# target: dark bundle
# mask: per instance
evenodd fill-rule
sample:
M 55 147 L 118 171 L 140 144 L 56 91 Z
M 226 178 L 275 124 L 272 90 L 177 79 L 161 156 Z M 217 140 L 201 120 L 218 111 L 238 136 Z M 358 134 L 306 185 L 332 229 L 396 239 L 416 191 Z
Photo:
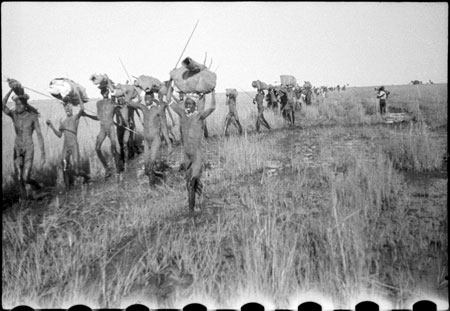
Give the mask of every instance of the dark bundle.
M 105 74 L 92 74 L 90 77 L 90 79 L 93 83 L 94 85 L 98 85 L 100 89 L 103 88 L 108 87 L 112 89 L 114 85 L 114 82 Z
M 216 85 L 217 75 L 213 72 L 212 72 L 203 65 L 193 60 L 189 57 L 188 57 L 182 61 L 182 67 L 175 69 L 170 72 L 170 76 L 174 83 L 177 88 L 184 93 L 209 93 L 214 89 Z

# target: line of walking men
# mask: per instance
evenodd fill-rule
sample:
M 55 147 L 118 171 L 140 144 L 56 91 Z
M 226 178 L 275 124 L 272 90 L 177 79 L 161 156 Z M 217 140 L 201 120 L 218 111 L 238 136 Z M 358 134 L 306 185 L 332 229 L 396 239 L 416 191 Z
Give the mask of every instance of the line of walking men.
M 87 113 L 82 101 L 78 113 L 73 114 L 73 104 L 69 102 L 63 103 L 66 116 L 57 127 L 48 119 L 46 123 L 58 138 L 64 137 L 61 159 L 65 186 L 68 190 L 71 185 L 70 170 L 76 176 L 83 177 L 85 184 L 91 180 L 89 174 L 82 169 L 79 146 L 77 136 L 80 117 L 87 117 L 100 122 L 100 129 L 95 142 L 96 153 L 105 170 L 105 178 L 112 177 L 113 171 L 101 149 L 106 138 L 110 139 L 111 153 L 114 160 L 116 175 L 120 181 L 123 177 L 122 172 L 126 170 L 126 166 L 133 154 L 140 151 L 136 144 L 134 115 L 143 116 L 143 136 L 145 172 L 152 187 L 163 176 L 156 168 L 156 162 L 159 155 L 163 137 L 167 145 L 168 155 L 172 153 L 175 137 L 167 123 L 166 111 L 172 119 L 168 106 L 180 117 L 180 129 L 184 160 L 182 166 L 185 170 L 190 211 L 194 209 L 196 194 L 200 195 L 202 191 L 202 184 L 200 180 L 204 158 L 201 146 L 203 137 L 208 137 L 206 120 L 216 108 L 215 90 L 210 91 L 211 99 L 210 108 L 205 109 L 206 98 L 207 94 L 185 94 L 179 91 L 179 98 L 175 97 L 171 80 L 163 82 L 165 92 L 161 92 L 150 89 L 142 89 L 145 93 L 143 102 L 138 87 L 130 84 L 115 84 L 108 78 L 106 82 L 100 83 L 98 87 L 103 98 L 96 103 L 96 115 Z M 34 153 L 32 134 L 36 131 L 40 149 L 42 166 L 45 162 L 45 149 L 40 126 L 38 120 L 39 112 L 28 103 L 29 96 L 25 94 L 21 85 L 17 80 L 9 79 L 9 84 L 11 88 L 2 101 L 3 112 L 12 119 L 16 134 L 13 157 L 15 175 L 19 184 L 21 200 L 27 200 L 34 191 L 42 188 L 31 176 Z M 234 123 L 241 135 L 243 131 L 236 108 L 237 100 L 237 92 L 227 92 L 226 104 L 230 107 L 225 122 L 223 134 L 227 135 L 229 125 Z M 274 106 L 274 93 L 264 94 L 264 90 L 258 89 L 253 102 L 257 107 L 258 113 L 255 130 L 259 133 L 261 124 L 269 130 L 272 129 L 264 117 L 264 98 L 269 98 Z M 286 119 L 293 124 L 295 103 L 293 89 L 284 89 L 279 90 L 281 110 Z M 15 94 L 12 99 L 15 103 L 15 109 L 9 109 L 6 104 L 13 91 Z

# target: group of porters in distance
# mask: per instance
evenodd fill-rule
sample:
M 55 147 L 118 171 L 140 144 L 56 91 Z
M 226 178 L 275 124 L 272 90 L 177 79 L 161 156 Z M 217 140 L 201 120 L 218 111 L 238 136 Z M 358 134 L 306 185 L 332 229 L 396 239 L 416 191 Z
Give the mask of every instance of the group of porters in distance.
M 112 176 L 112 171 L 100 147 L 108 136 L 111 144 L 111 153 L 114 160 L 116 174 L 120 180 L 130 158 L 141 151 L 136 145 L 134 115 L 143 116 L 143 136 L 145 172 L 149 179 L 150 187 L 154 185 L 163 174 L 157 170 L 156 163 L 163 138 L 168 148 L 168 156 L 172 153 L 172 144 L 175 138 L 167 121 L 166 113 L 174 121 L 168 106 L 179 116 L 180 129 L 184 160 L 180 168 L 184 169 L 190 211 L 194 210 L 197 195 L 201 195 L 202 189 L 201 176 L 204 158 L 201 146 L 203 137 L 208 137 L 206 119 L 215 110 L 216 104 L 215 90 L 217 75 L 205 66 L 188 57 L 181 61 L 183 65 L 170 71 L 170 80 L 162 82 L 155 78 L 144 75 L 135 78 L 134 84 L 116 84 L 105 74 L 92 74 L 89 79 L 98 87 L 103 98 L 96 103 L 97 111 L 96 115 L 87 113 L 84 104 L 89 101 L 85 88 L 72 80 L 65 78 L 56 78 L 50 82 L 49 93 L 63 104 L 67 116 L 56 128 L 49 119 L 46 123 L 58 137 L 65 136 L 61 158 L 65 187 L 69 189 L 75 176 L 83 177 L 85 183 L 90 181 L 89 175 L 82 170 L 77 134 L 80 117 L 84 116 L 100 122 L 100 129 L 96 139 L 95 148 L 97 155 L 105 170 L 105 178 Z M 14 169 L 19 185 L 21 200 L 29 200 L 41 186 L 31 178 L 31 173 L 34 151 L 32 133 L 36 131 L 41 152 L 42 165 L 45 163 L 45 149 L 36 109 L 28 103 L 29 96 L 25 93 L 24 88 L 17 80 L 7 78 L 10 89 L 3 99 L 2 106 L 4 113 L 12 118 L 16 134 L 14 149 Z M 258 91 L 253 100 L 259 110 L 255 128 L 259 133 L 261 124 L 270 131 L 270 126 L 263 116 L 265 98 L 268 108 L 277 109 L 292 126 L 295 121 L 294 113 L 302 103 L 311 104 L 312 86 L 308 81 L 300 88 L 293 76 L 281 75 L 281 85 L 273 86 L 259 80 L 253 81 L 252 86 Z M 229 88 L 226 92 L 226 103 L 229 107 L 222 135 L 227 135 L 229 125 L 233 124 L 242 135 L 242 129 L 236 108 L 237 90 Z M 12 92 L 16 94 L 12 98 L 15 103 L 15 109 L 10 110 L 6 104 Z M 206 110 L 205 103 L 207 94 L 211 95 L 210 107 Z M 74 116 L 72 106 L 79 106 L 79 112 Z M 174 93 L 174 84 L 178 89 L 178 98 Z M 142 90 L 145 94 L 143 101 L 141 97 Z

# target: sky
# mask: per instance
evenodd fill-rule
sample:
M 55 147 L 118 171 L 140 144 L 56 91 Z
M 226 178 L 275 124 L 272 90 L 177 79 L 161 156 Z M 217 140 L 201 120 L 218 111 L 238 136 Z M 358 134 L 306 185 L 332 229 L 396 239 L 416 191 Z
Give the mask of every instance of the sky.
M 49 82 L 54 78 L 67 77 L 84 86 L 90 98 L 100 98 L 100 92 L 88 78 L 94 73 L 106 73 L 116 83 L 125 83 L 129 76 L 149 75 L 163 81 L 169 79 L 169 72 L 174 68 L 197 22 L 197 26 L 181 60 L 188 56 L 202 64 L 207 54 L 206 63 L 217 75 L 216 92 L 224 92 L 227 87 L 252 91 L 251 81 L 258 80 L 276 85 L 282 75 L 294 75 L 300 84 L 307 80 L 316 86 L 332 86 L 348 84 L 354 86 L 402 85 L 416 79 L 424 82 L 447 83 L 448 51 L 448 4 L 444 2 L 369 2 L 63 2 L 1 2 L 2 96 L 8 91 L 7 77 L 17 79 L 25 86 L 48 95 Z M 38 93 L 27 91 L 32 99 L 46 99 Z

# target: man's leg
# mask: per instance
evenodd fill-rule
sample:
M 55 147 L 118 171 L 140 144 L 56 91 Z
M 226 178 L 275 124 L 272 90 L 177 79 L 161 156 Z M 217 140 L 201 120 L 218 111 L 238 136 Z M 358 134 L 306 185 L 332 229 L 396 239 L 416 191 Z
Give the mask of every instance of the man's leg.
M 121 126 L 117 126 L 116 130 L 117 132 L 117 138 L 119 146 L 120 152 L 120 160 L 124 163 L 125 163 L 125 159 L 124 144 L 124 135 L 126 130 Z
M 116 133 L 113 128 L 113 126 L 111 126 L 109 132 L 108 130 L 107 134 L 110 140 L 111 146 L 111 152 L 113 156 L 115 163 L 116 169 L 116 173 L 118 173 L 118 174 L 123 170 L 123 166 L 121 165 L 120 156 L 120 150 L 117 138 Z
M 259 132 L 260 130 L 260 123 L 261 115 L 259 112 L 257 117 L 256 124 L 256 131 Z
M 201 196 L 203 187 L 200 180 L 202 168 L 202 155 L 200 150 L 191 160 L 186 163 L 186 182 L 188 194 L 189 208 L 190 212 L 193 212 L 195 207 L 195 201 L 196 193 Z
M 85 172 L 81 166 L 81 158 L 78 145 L 74 145 L 73 148 L 72 156 L 74 169 L 75 171 L 75 175 L 78 176 L 83 177 L 84 180 L 83 183 L 87 183 L 90 179 L 89 175 Z
M 34 156 L 34 146 L 30 146 L 25 149 L 24 162 L 23 169 L 22 171 L 23 177 L 22 177 L 26 184 L 30 186 L 33 190 L 37 190 L 41 189 L 41 186 L 35 180 L 31 178 L 31 174 Z M 31 192 L 26 195 L 31 196 Z
M 69 170 L 70 168 L 69 163 L 70 165 L 70 154 L 68 149 L 66 145 L 64 143 L 63 150 L 61 156 L 62 157 L 61 162 L 63 174 L 63 179 L 66 191 L 69 190 L 71 185 L 70 180 Z
M 223 136 L 226 136 L 226 134 L 230 121 L 230 114 L 227 114 L 224 125 L 223 132 Z
M 168 154 L 171 154 L 172 152 L 172 144 L 169 137 L 167 121 L 166 115 L 164 114 L 165 115 L 160 115 L 161 125 L 161 131 L 166 142 L 168 149 Z
M 106 137 L 106 130 L 105 130 L 102 125 L 101 128 L 96 140 L 96 146 L 95 148 L 97 155 L 105 170 L 105 178 L 107 178 L 111 176 L 111 173 L 107 163 L 106 159 L 102 153 L 101 148 L 102 145 Z
M 240 123 L 239 118 L 236 116 L 234 119 L 234 121 L 236 124 L 240 134 L 241 136 L 243 132 L 242 127 Z
M 14 149 L 14 170 L 17 181 L 19 185 L 20 197 L 21 200 L 26 200 L 27 198 L 26 190 L 24 181 L 22 177 L 22 174 L 24 162 L 23 156 L 19 153 L 19 150 L 16 150 L 16 146 Z
M 269 130 L 271 129 L 268 123 L 264 117 L 263 113 L 261 113 L 261 118 L 260 116 L 263 125 Z
M 150 186 L 154 186 L 155 180 L 155 166 L 159 152 L 159 151 L 161 144 L 161 139 L 159 135 L 155 135 L 151 143 L 150 154 L 150 159 L 149 159 L 147 171 L 149 179 Z M 159 174 L 161 178 L 162 177 L 160 172 Z
M 203 123 L 204 137 L 207 138 L 209 137 L 209 133 L 208 132 L 206 120 L 202 121 L 205 123 Z
M 130 134 L 131 134 L 129 130 L 125 129 L 123 135 L 123 145 L 121 149 L 122 149 L 123 155 L 122 160 L 125 168 L 128 163 L 129 159 L 130 152 L 128 147 L 129 145 Z

